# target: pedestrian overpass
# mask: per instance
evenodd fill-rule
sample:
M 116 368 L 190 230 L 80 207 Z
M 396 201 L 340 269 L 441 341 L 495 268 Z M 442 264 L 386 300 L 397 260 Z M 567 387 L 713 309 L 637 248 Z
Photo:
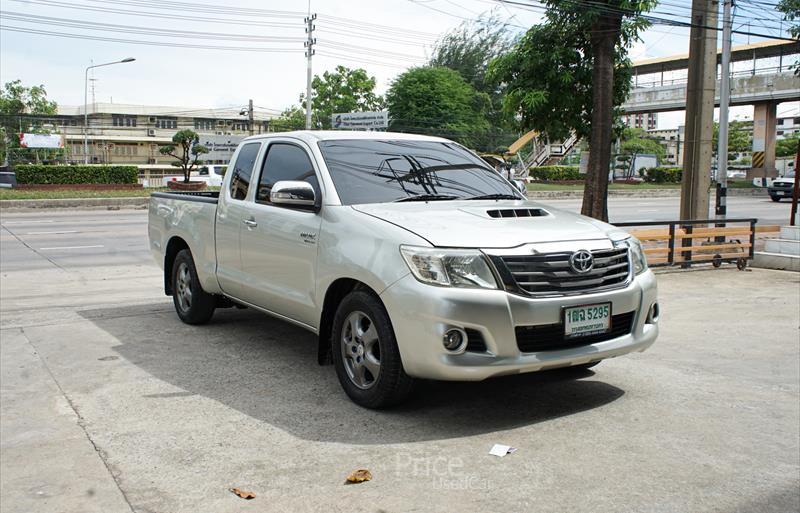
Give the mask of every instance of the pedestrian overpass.
M 754 176 L 775 176 L 776 107 L 780 103 L 800 100 L 800 78 L 794 72 L 800 61 L 800 41 L 772 40 L 753 44 L 734 47 L 731 52 L 731 87 L 730 102 L 731 106 L 754 105 L 753 161 L 755 166 L 750 173 Z M 685 109 L 689 56 L 685 54 L 633 62 L 632 70 L 632 85 L 630 93 L 622 108 L 625 114 L 652 113 Z M 719 94 L 720 88 L 718 79 L 716 89 L 715 107 L 719 105 Z M 718 65 L 722 55 L 718 51 Z M 716 76 L 720 77 L 719 65 Z

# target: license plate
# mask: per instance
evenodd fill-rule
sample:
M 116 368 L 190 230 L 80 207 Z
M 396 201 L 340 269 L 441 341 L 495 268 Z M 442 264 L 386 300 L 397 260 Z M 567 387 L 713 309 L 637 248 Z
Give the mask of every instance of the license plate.
M 787 194 L 786 192 L 782 191 L 776 191 L 776 195 L 783 195 Z
M 588 336 L 608 332 L 611 327 L 611 303 L 601 303 L 567 308 L 564 311 L 564 319 L 565 337 L 568 338 Z

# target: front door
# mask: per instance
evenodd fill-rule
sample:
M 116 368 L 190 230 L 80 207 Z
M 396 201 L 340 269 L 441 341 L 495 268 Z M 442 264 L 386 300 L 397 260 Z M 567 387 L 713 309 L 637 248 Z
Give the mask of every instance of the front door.
M 248 204 L 248 218 L 241 231 L 240 242 L 242 264 L 245 277 L 240 297 L 245 301 L 311 326 L 318 325 L 318 310 L 315 303 L 317 244 L 322 217 L 316 212 L 306 209 L 292 208 L 271 204 L 269 197 L 272 187 L 276 182 L 286 180 L 301 180 L 311 183 L 319 201 L 321 192 L 316 172 L 306 149 L 295 143 L 278 140 L 269 143 L 260 173 L 253 203 Z

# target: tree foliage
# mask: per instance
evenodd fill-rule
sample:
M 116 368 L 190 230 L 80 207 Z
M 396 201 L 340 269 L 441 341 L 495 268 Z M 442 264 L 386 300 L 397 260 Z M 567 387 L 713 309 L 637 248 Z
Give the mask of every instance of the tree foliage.
M 736 120 L 729 122 L 728 128 L 728 152 L 737 153 L 747 152 L 752 150 L 752 121 L 740 121 Z M 712 145 L 712 149 L 715 153 L 718 147 L 719 135 L 719 124 L 715 121 L 713 125 Z
M 547 10 L 544 23 L 533 27 L 523 36 L 509 53 L 493 61 L 490 67 L 490 77 L 505 83 L 504 108 L 518 119 L 522 129 L 535 129 L 551 139 L 564 139 L 572 130 L 580 136 L 590 138 L 590 154 L 582 213 L 607 220 L 607 179 L 613 123 L 630 87 L 628 50 L 648 23 L 640 14 L 656 5 L 654 0 L 605 0 L 594 2 L 567 2 L 555 0 L 544 0 Z
M 297 106 L 291 106 L 284 110 L 281 115 L 270 122 L 270 131 L 281 132 L 304 129 L 305 125 L 305 111 L 301 108 Z
M 184 182 L 189 183 L 191 172 L 196 166 L 202 163 L 199 159 L 201 155 L 210 152 L 206 146 L 198 144 L 199 136 L 194 130 L 186 129 L 177 132 L 172 138 L 173 144 L 164 146 L 159 149 L 160 154 L 171 156 L 177 160 L 170 164 L 181 169 L 184 176 Z
M 786 136 L 783 138 L 776 141 L 776 157 L 791 157 L 795 156 L 798 150 L 798 144 L 800 141 L 800 134 L 795 133 Z
M 776 6 L 777 10 L 783 14 L 783 19 L 790 22 L 794 22 L 788 28 L 789 33 L 795 38 L 800 39 L 800 0 L 782 0 Z
M 496 151 L 511 144 L 516 138 L 513 128 L 513 117 L 503 110 L 503 88 L 501 83 L 487 76 L 487 70 L 491 61 L 509 51 L 512 47 L 516 39 L 509 26 L 496 16 L 490 16 L 464 22 L 457 28 L 446 33 L 438 42 L 428 65 L 434 67 L 445 67 L 455 71 L 478 92 L 487 94 L 490 100 L 487 106 L 486 117 L 493 129 L 476 141 L 476 148 L 487 151 Z
M 448 137 L 470 147 L 475 147 L 477 142 L 489 131 L 489 123 L 486 118 L 486 111 L 490 101 L 487 93 L 479 93 L 456 72 L 447 68 L 426 66 L 412 69 L 400 75 L 392 84 L 387 94 L 387 104 L 391 120 L 390 130 Z
M 321 77 L 319 75 L 315 76 L 312 82 L 312 110 L 321 128 L 331 129 L 331 114 L 340 113 L 381 110 L 384 105 L 384 98 L 375 94 L 376 78 L 371 76 L 362 68 L 352 69 L 339 65 L 334 72 L 324 72 Z M 301 104 L 304 105 L 305 99 L 301 95 Z
M 620 150 L 622 156 L 617 159 L 622 163 L 614 167 L 624 170 L 626 178 L 632 178 L 635 174 L 636 157 L 639 155 L 654 154 L 659 161 L 663 159 L 666 153 L 664 146 L 656 139 L 649 136 L 646 130 L 639 128 L 626 128 L 622 131 Z
M 0 93 L 0 157 L 0 164 L 8 160 L 26 160 L 26 156 L 34 155 L 38 156 L 44 150 L 22 149 L 19 145 L 19 136 L 20 132 L 45 133 L 41 122 L 27 116 L 51 116 L 57 114 L 57 106 L 56 102 L 48 100 L 44 85 L 25 87 L 19 79 L 6 83 Z

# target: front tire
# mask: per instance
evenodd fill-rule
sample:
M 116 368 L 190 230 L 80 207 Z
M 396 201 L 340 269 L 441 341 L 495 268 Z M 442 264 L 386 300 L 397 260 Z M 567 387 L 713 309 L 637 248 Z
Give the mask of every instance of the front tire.
M 771 195 L 770 197 L 773 202 L 780 202 L 781 198 L 781 197 Z
M 179 318 L 185 323 L 194 325 L 207 323 L 213 315 L 216 304 L 216 298 L 212 295 L 205 292 L 201 287 L 191 253 L 187 248 L 178 253 L 173 263 L 171 279 L 174 305 Z
M 380 300 L 370 292 L 360 290 L 349 293 L 341 302 L 334 317 L 332 336 L 332 354 L 337 376 L 343 389 L 353 402 L 363 407 L 376 409 L 383 408 L 402 402 L 411 392 L 413 379 L 405 373 L 389 316 Z

